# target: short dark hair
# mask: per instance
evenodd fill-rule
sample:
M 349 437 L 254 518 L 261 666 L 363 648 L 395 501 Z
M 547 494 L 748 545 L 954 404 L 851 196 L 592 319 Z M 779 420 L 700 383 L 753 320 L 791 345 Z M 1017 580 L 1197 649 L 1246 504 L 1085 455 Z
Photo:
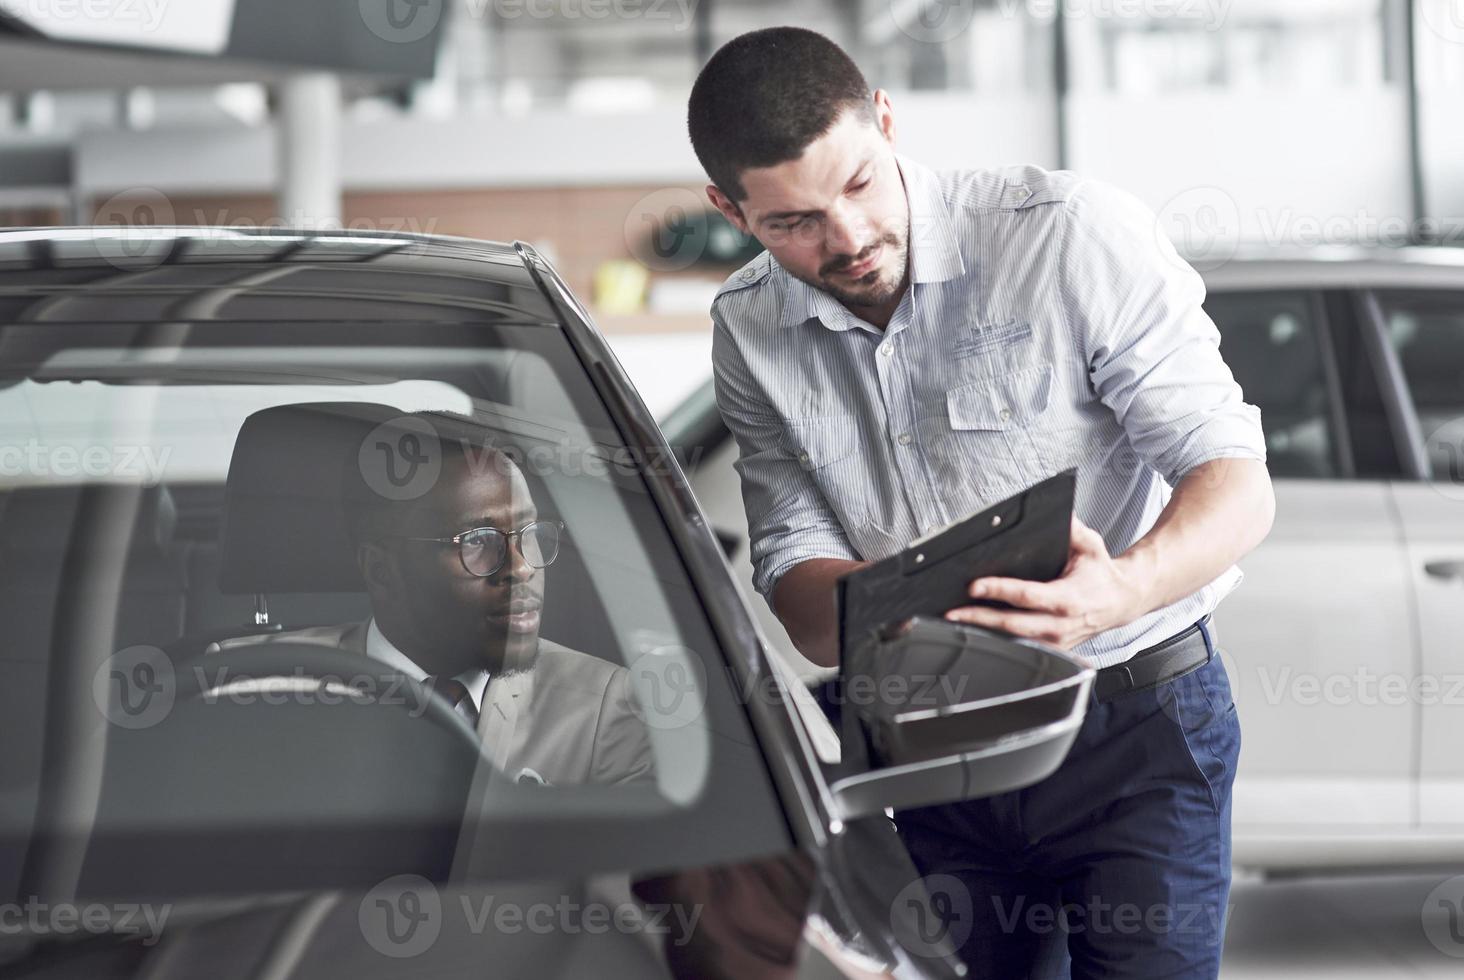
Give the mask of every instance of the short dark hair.
M 853 107 L 874 121 L 872 94 L 864 77 L 850 57 L 837 44 L 819 33 L 796 27 L 774 27 L 743 34 L 721 47 L 705 65 L 693 86 L 688 104 L 688 128 L 694 151 L 712 182 L 729 198 L 739 202 L 747 196 L 741 180 L 742 170 L 772 166 L 797 159 L 812 142 L 827 133 L 844 111 Z
M 487 439 L 483 425 L 467 416 L 449 412 L 404 412 L 387 416 L 369 432 L 357 433 L 361 438 L 383 432 L 426 436 L 433 444 L 426 450 L 429 456 L 437 455 L 442 468 L 466 464 L 475 469 L 490 464 L 506 478 L 518 467 L 510 456 Z M 347 531 L 353 545 L 375 541 L 400 530 L 425 492 L 408 498 L 388 497 L 379 492 L 382 476 L 381 472 L 365 473 L 357 442 L 342 458 L 341 497 Z M 377 457 L 367 457 L 375 464 Z

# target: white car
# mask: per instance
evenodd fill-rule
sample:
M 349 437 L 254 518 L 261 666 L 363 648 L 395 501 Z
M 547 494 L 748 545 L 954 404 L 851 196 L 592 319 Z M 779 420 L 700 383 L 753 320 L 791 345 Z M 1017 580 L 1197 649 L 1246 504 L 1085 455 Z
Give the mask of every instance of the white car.
M 1274 529 L 1264 544 L 1240 563 L 1245 581 L 1220 606 L 1213 620 L 1242 720 L 1243 751 L 1234 793 L 1234 858 L 1236 865 L 1269 872 L 1420 866 L 1464 861 L 1464 537 L 1464 251 L 1415 248 L 1246 253 L 1204 274 L 1210 294 L 1205 307 L 1222 332 L 1222 353 L 1250 401 L 1261 408 L 1278 508 Z M 686 460 L 694 491 L 727 547 L 744 588 L 752 591 L 745 518 L 735 471 L 736 447 L 719 418 L 710 381 L 661 421 L 668 438 Z M 811 680 L 819 672 L 797 655 L 765 603 L 753 599 L 765 629 Z

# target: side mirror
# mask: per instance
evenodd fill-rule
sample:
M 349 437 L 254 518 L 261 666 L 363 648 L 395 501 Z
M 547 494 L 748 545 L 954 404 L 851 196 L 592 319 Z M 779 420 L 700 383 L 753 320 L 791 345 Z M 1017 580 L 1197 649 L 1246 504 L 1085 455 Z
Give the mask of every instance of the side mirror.
M 851 648 L 832 696 L 839 699 L 842 759 L 830 788 L 841 817 L 848 820 L 880 813 L 886 808 L 915 808 L 995 795 L 1028 786 L 1051 775 L 1066 757 L 1086 714 L 1095 670 L 1074 656 L 1037 643 L 938 618 L 917 617 Z

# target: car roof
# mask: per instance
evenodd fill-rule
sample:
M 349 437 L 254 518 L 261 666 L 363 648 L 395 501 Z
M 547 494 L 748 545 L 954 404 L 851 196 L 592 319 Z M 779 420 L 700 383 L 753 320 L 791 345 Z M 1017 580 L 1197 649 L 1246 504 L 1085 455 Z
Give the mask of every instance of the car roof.
M 202 319 L 415 320 L 560 324 L 528 263 L 533 249 L 520 244 L 400 232 L 234 227 L 99 226 L 0 230 L 0 306 L 10 322 Z
M 1309 248 L 1270 247 L 1251 245 L 1222 248 L 1217 245 L 1209 254 L 1195 253 L 1187 257 L 1200 270 L 1208 288 L 1215 291 L 1296 288 L 1391 288 L 1464 289 L 1464 248 L 1415 246 L 1321 246 Z

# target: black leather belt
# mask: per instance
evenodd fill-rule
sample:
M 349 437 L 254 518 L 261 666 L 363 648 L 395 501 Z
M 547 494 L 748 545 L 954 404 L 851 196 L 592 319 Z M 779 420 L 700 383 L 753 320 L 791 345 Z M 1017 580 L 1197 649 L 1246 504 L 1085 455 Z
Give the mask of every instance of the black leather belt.
M 1210 619 L 1209 614 L 1189 628 L 1135 654 L 1129 660 L 1100 669 L 1096 673 L 1093 686 L 1093 696 L 1098 702 L 1106 701 L 1123 694 L 1158 686 L 1201 667 L 1208 663 L 1212 656 L 1213 640 L 1207 642 L 1205 627 Z

